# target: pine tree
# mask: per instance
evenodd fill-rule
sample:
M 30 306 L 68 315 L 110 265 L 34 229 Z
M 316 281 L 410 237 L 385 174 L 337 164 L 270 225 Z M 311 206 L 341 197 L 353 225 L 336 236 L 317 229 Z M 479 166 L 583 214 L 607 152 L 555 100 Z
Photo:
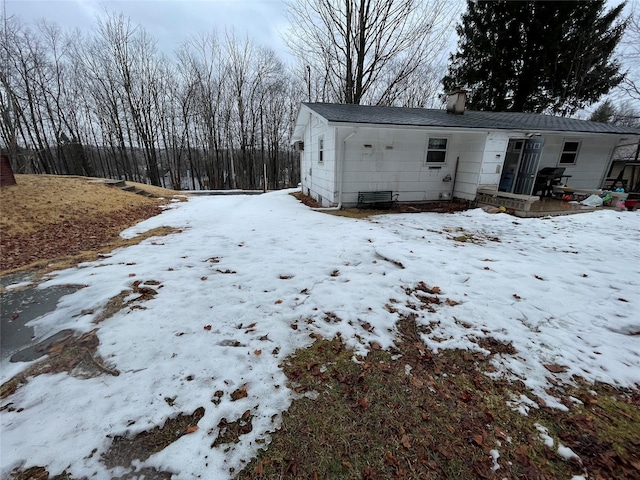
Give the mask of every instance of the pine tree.
M 612 102 L 607 98 L 603 103 L 599 105 L 589 118 L 589 121 L 592 121 L 604 123 L 610 123 L 612 119 L 616 113 L 616 109 Z
M 595 102 L 624 79 L 619 63 L 613 58 L 613 53 L 624 32 L 625 24 L 620 18 L 624 3 L 605 12 L 605 0 L 596 0 L 585 2 L 561 1 L 528 1 L 520 2 L 498 1 L 468 1 L 467 10 L 457 28 L 459 39 L 457 52 L 450 57 L 449 72 L 442 81 L 446 90 L 462 85 L 469 89 L 469 108 L 498 111 L 546 112 L 567 115 Z

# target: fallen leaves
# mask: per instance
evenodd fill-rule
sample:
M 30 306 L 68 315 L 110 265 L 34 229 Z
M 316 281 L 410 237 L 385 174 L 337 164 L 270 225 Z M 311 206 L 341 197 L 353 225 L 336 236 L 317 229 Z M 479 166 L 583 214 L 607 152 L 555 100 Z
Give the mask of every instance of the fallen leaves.
M 484 447 L 484 439 L 482 435 L 478 434 L 472 436 L 472 438 L 475 444 L 480 447 Z
M 237 401 L 248 396 L 247 388 L 246 384 L 240 388 L 234 391 L 231 395 L 232 401 Z
M 567 371 L 568 367 L 556 364 L 544 364 L 543 366 L 549 371 L 552 373 L 563 373 Z
M 252 422 L 253 416 L 250 410 L 246 410 L 239 418 L 232 422 L 223 417 L 218 424 L 218 435 L 211 446 L 211 449 L 223 444 L 236 443 L 240 442 L 240 436 L 247 434 L 253 430 Z
M 93 213 L 87 212 L 79 216 L 74 215 L 72 221 L 68 219 L 49 224 L 42 224 L 38 221 L 33 221 L 33 232 L 13 234 L 5 230 L 2 236 L 2 255 L 0 259 L 0 271 L 21 267 L 34 262 L 42 262 L 80 254 L 82 252 L 100 250 L 104 245 L 120 239 L 119 234 L 123 229 L 144 219 L 152 217 L 162 212 L 161 208 L 155 203 L 151 205 L 133 206 L 125 206 L 120 210 L 113 212 L 100 212 L 98 207 Z
M 355 407 L 359 407 L 364 411 L 368 410 L 369 406 L 369 402 L 367 398 L 368 397 L 361 397 L 356 403 Z

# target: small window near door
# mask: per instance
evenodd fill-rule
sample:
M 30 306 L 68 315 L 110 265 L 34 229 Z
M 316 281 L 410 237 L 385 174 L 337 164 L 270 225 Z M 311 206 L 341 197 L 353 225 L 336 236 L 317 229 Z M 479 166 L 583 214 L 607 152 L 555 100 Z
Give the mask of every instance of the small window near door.
M 324 158 L 323 157 L 324 144 L 323 137 L 319 137 L 318 144 L 318 163 L 323 163 Z
M 428 144 L 426 160 L 426 164 L 444 164 L 446 160 L 446 154 L 448 139 L 446 138 L 428 138 Z
M 567 164 L 575 164 L 579 150 L 581 142 L 579 141 L 564 141 L 562 152 L 560 156 L 559 163 L 560 165 Z

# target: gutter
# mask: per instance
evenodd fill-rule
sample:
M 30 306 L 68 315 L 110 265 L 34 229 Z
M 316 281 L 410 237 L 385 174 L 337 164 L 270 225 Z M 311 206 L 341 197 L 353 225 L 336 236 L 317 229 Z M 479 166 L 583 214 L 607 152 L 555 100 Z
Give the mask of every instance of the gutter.
M 311 210 L 320 211 L 339 211 L 342 207 L 343 183 L 344 175 L 344 171 L 346 151 L 346 144 L 348 140 L 354 136 L 357 132 L 357 128 L 354 127 L 354 130 L 343 140 L 342 147 L 340 171 L 339 187 L 338 198 L 338 202 L 337 206 L 333 207 L 324 207 L 314 208 Z

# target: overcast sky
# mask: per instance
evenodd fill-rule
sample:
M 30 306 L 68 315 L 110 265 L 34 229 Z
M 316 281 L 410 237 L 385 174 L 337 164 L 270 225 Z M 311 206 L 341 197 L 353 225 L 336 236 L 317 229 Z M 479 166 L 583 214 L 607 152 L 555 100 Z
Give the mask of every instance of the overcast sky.
M 133 24 L 140 24 L 157 40 L 160 50 L 170 56 L 179 45 L 191 35 L 216 30 L 223 33 L 226 28 L 235 30 L 237 37 L 242 38 L 247 35 L 259 45 L 271 47 L 284 57 L 287 50 L 281 39 L 280 34 L 287 26 L 284 3 L 280 0 L 1 0 L 8 16 L 15 15 L 27 23 L 43 18 L 56 23 L 66 29 L 79 28 L 87 32 L 91 30 L 97 18 L 108 12 L 122 13 L 131 19 Z

